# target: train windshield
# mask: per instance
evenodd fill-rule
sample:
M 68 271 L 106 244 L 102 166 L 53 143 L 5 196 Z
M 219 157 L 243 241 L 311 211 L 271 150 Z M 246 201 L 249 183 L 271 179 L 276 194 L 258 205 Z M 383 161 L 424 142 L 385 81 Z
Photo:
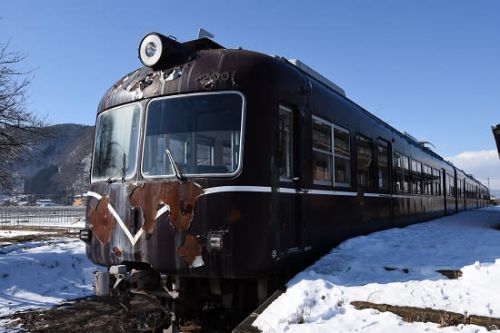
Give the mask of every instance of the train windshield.
M 208 93 L 153 100 L 148 106 L 142 169 L 144 177 L 158 177 L 174 175 L 172 165 L 165 151 L 169 150 L 177 166 L 184 175 L 227 175 L 236 173 L 240 165 L 240 153 L 243 112 L 243 97 L 237 93 Z
M 135 172 L 136 168 L 137 151 L 140 125 L 140 107 L 137 103 L 115 108 L 104 112 L 99 115 L 96 122 L 96 132 L 92 171 L 92 182 L 105 180 L 112 181 L 126 179 L 132 177 Z

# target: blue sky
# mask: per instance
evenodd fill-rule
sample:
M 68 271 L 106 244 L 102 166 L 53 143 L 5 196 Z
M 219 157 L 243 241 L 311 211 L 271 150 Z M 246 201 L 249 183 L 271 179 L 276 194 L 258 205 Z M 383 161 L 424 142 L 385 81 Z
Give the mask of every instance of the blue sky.
M 421 0 L 341 1 L 194 1 L 189 2 L 108 0 L 58 1 L 17 0 L 3 2 L 0 11 L 0 44 L 10 40 L 10 48 L 27 56 L 22 68 L 34 70 L 29 109 L 53 123 L 69 122 L 92 124 L 99 99 L 109 86 L 125 74 L 140 66 L 137 56 L 137 46 L 143 35 L 154 30 L 184 41 L 194 38 L 198 28 L 203 27 L 215 34 L 215 40 L 227 47 L 240 47 L 301 60 L 344 88 L 350 98 L 395 127 L 432 142 L 443 156 L 453 156 L 465 151 L 491 150 L 495 148 L 490 126 L 500 122 L 500 1 Z

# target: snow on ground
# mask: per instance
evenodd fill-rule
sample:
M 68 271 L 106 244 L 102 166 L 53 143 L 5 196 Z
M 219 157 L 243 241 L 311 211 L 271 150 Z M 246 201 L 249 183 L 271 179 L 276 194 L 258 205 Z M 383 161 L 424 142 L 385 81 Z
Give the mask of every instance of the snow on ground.
M 60 221 L 49 216 L 50 217 L 31 218 L 22 222 L 19 222 L 15 219 L 5 220 L 2 222 L 2 226 L 5 227 L 11 226 L 15 227 L 30 228 L 34 227 L 53 228 L 76 229 L 84 229 L 86 224 L 84 219 L 60 220 Z
M 463 213 L 400 229 L 392 229 L 347 240 L 288 282 L 288 290 L 258 317 L 254 324 L 266 332 L 458 332 L 487 332 L 484 328 L 471 325 L 441 328 L 437 324 L 425 323 L 407 323 L 397 316 L 388 312 L 382 313 L 375 310 L 356 310 L 350 305 L 350 301 L 366 301 L 395 305 L 424 307 L 500 318 L 500 231 L 493 228 L 500 225 L 500 208 L 492 207 Z M 0 316 L 30 308 L 49 307 L 65 300 L 92 294 L 93 271 L 101 269 L 86 259 L 84 242 L 72 239 L 63 239 L 38 242 L 17 243 L 0 247 Z M 449 280 L 435 271 L 441 269 L 460 269 L 464 275 L 456 280 Z
M 432 323 L 408 323 L 392 313 L 373 310 L 355 310 L 350 301 L 365 301 L 395 305 L 438 309 L 461 313 L 495 317 L 500 317 L 500 231 L 493 228 L 500 225 L 500 207 L 489 207 L 438 219 L 400 229 L 391 229 L 347 240 L 288 282 L 288 289 L 257 318 L 253 324 L 265 332 L 464 332 L 487 332 L 486 328 L 470 325 L 442 328 Z M 442 269 L 459 269 L 464 273 L 460 279 L 450 280 L 435 271 Z
M 0 247 L 0 316 L 31 308 L 50 307 L 65 300 L 81 297 L 92 294 L 93 271 L 100 270 L 85 257 L 85 244 L 79 240 L 73 239 L 62 239 L 39 242 L 32 242 L 18 243 Z
M 10 238 L 12 237 L 27 236 L 45 234 L 56 234 L 56 232 L 37 231 L 31 230 L 0 230 L 0 239 L 6 237 Z

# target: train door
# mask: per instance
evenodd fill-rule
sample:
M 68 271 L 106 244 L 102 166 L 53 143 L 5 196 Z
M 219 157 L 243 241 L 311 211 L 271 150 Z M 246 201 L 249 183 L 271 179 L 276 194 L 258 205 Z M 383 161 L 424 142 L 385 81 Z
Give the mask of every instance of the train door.
M 448 207 L 447 196 L 448 191 L 447 189 L 448 185 L 448 181 L 447 176 L 445 169 L 442 169 L 441 172 L 442 177 L 442 181 L 440 185 L 442 190 L 442 196 L 444 204 L 444 209 L 445 215 L 448 215 L 449 214 L 449 210 L 450 208 Z
M 389 140 L 379 138 L 377 142 L 377 167 L 378 191 L 380 195 L 379 199 L 380 203 L 378 211 L 380 212 L 381 225 L 392 227 L 394 226 L 394 204 L 392 198 L 393 188 L 392 169 L 393 171 L 392 162 L 392 146 Z
M 454 172 L 453 171 L 454 176 L 453 181 L 454 186 L 454 190 L 453 194 L 455 201 L 455 213 L 459 211 L 459 205 L 458 207 L 459 197 L 459 184 L 458 175 L 456 169 L 457 168 L 453 168 Z
M 479 208 L 479 190 L 477 184 L 475 187 L 475 194 L 476 208 Z
M 279 243 L 280 252 L 282 256 L 287 256 L 302 249 L 303 236 L 302 215 L 302 203 L 303 199 L 300 190 L 302 182 L 300 168 L 301 168 L 300 159 L 300 128 L 298 118 L 299 116 L 295 110 L 289 107 L 281 105 L 279 109 L 278 151 L 279 159 L 280 172 L 279 215 L 279 222 L 280 226 L 279 231 L 280 238 Z

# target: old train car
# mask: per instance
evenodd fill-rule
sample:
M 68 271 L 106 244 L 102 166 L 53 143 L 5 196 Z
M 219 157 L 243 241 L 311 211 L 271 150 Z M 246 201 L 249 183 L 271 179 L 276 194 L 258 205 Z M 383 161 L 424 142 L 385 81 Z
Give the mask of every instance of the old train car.
M 234 307 L 239 294 L 250 291 L 262 300 L 274 288 L 276 280 L 303 267 L 336 244 L 350 237 L 386 228 L 398 227 L 486 205 L 488 196 L 487 189 L 475 179 L 458 169 L 409 135 L 393 128 L 346 97 L 343 90 L 301 62 L 240 49 L 227 49 L 206 38 L 183 43 L 153 32 L 141 41 L 139 54 L 144 66 L 123 77 L 106 92 L 98 107 L 90 190 L 87 202 L 87 228 L 80 235 L 87 243 L 87 255 L 95 263 L 107 266 L 126 264 L 128 271 L 142 267 L 168 277 L 169 289 L 196 297 L 221 298 L 225 307 Z M 134 281 L 140 286 L 141 277 Z

